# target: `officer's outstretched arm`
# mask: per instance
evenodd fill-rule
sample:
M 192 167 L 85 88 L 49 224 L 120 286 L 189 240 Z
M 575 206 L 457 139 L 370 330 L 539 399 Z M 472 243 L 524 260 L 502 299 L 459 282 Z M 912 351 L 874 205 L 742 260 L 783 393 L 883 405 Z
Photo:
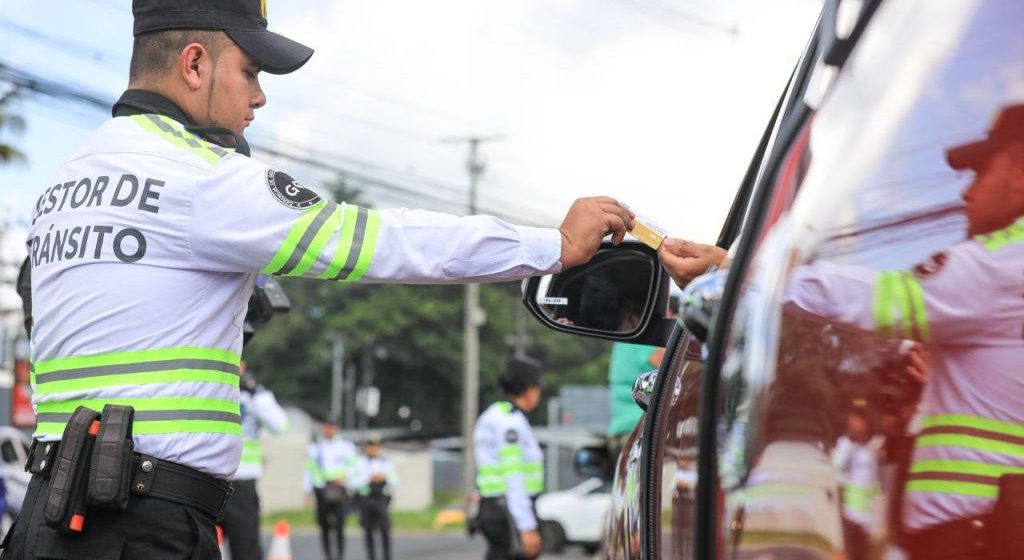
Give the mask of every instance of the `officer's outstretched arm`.
M 620 240 L 630 223 L 630 213 L 610 198 L 581 199 L 573 205 L 560 229 L 516 226 L 488 216 L 459 217 L 437 212 L 401 209 L 376 210 L 323 200 L 317 193 L 296 183 L 290 176 L 243 157 L 229 155 L 211 168 L 207 181 L 197 185 L 192 196 L 188 241 L 195 268 L 235 272 L 252 272 L 350 282 L 458 283 L 468 281 L 506 281 L 554 271 L 589 260 L 607 233 Z

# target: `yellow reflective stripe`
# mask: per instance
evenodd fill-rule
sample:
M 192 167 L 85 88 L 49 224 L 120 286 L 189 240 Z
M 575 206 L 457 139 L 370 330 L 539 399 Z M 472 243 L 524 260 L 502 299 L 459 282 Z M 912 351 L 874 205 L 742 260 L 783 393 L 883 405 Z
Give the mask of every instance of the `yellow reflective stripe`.
M 890 272 L 881 272 L 878 276 L 876 283 L 873 300 L 874 320 L 875 326 L 880 335 L 889 337 L 893 336 L 893 332 L 894 320 L 892 312 L 893 286 L 893 274 Z
M 307 230 L 320 211 L 327 203 L 326 201 L 321 201 L 304 212 L 294 223 L 281 246 L 270 262 L 260 271 L 264 274 L 276 274 L 285 265 Z
M 316 262 L 318 256 L 340 225 L 342 213 L 340 208 L 335 207 L 327 221 L 321 226 L 298 264 L 288 275 L 293 276 L 302 276 L 306 274 Z
M 959 494 L 994 499 L 998 497 L 999 490 L 997 485 L 991 485 L 969 482 L 940 481 L 932 480 L 912 480 L 907 483 L 906 490 L 909 492 L 927 492 L 953 494 Z
M 933 472 L 995 477 L 997 478 L 1005 474 L 1024 474 L 1024 467 L 958 460 L 919 460 L 912 463 L 910 473 Z
M 352 244 L 358 212 L 358 207 L 348 204 L 343 204 L 341 230 L 333 259 L 325 270 L 315 277 L 322 279 L 333 279 L 341 270 L 345 263 L 352 248 Z
M 916 447 L 949 446 L 961 447 L 976 450 L 989 451 L 1019 457 L 1024 457 L 1024 445 L 1021 445 L 968 435 L 952 434 L 929 434 L 917 438 Z
M 221 421 L 199 420 L 157 420 L 153 421 L 135 421 L 132 428 L 134 435 L 152 435 L 182 433 L 214 433 L 241 436 L 242 431 L 240 423 Z M 61 422 L 38 422 L 35 435 L 58 436 L 62 435 L 66 424 Z
M 237 387 L 239 382 L 239 375 L 220 371 L 188 369 L 163 370 L 162 371 L 114 375 L 57 381 L 36 383 L 35 394 L 44 395 L 120 386 L 188 382 L 202 382 L 233 386 Z
M 368 211 L 365 233 L 358 260 L 351 274 L 343 281 L 350 282 L 355 282 L 361 279 L 366 273 L 372 263 L 376 248 L 380 219 L 380 213 L 374 210 Z
M 44 374 L 59 370 L 118 365 L 146 362 L 182 359 L 192 359 L 220 361 L 237 366 L 240 361 L 240 355 L 229 351 L 219 349 L 200 347 L 176 347 L 167 348 L 99 354 L 86 356 L 55 358 L 49 360 L 33 362 L 32 367 L 37 374 Z
M 982 244 L 988 251 L 993 252 L 998 250 L 1010 244 L 1016 243 L 1024 240 L 1024 220 L 1018 220 L 1018 221 L 1000 230 L 987 234 L 982 234 L 975 236 L 975 240 Z
M 925 416 L 921 421 L 921 428 L 940 427 L 944 426 L 973 428 L 1012 436 L 1024 438 L 1024 426 L 1018 424 L 980 417 L 958 414 Z
M 903 275 L 907 287 L 914 323 L 916 326 L 918 334 L 918 339 L 923 342 L 928 342 L 930 338 L 930 330 L 926 307 L 922 288 L 917 278 L 911 272 L 905 272 Z

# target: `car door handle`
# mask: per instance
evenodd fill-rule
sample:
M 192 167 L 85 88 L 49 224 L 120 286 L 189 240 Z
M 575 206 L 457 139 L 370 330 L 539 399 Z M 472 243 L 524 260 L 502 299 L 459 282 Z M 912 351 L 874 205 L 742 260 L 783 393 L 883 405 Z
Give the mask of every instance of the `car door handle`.
M 635 380 L 632 393 L 635 403 L 642 409 L 646 411 L 651 399 L 658 374 L 658 370 L 652 370 L 638 376 Z

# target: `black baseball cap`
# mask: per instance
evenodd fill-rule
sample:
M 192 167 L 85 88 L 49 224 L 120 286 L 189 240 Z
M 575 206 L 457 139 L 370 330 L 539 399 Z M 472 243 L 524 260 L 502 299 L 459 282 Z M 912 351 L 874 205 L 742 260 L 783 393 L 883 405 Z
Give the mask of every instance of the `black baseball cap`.
M 272 74 L 287 74 L 300 68 L 313 55 L 313 49 L 267 29 L 267 0 L 133 0 L 134 27 L 133 34 L 137 36 L 150 32 L 181 29 L 196 30 L 222 30 L 246 53 L 261 63 L 262 70 Z
M 986 161 L 991 155 L 1004 146 L 1017 142 L 1024 142 L 1024 103 L 1005 107 L 997 114 L 988 132 L 987 138 L 951 148 L 946 153 L 946 158 L 949 165 L 955 170 L 970 169 L 976 169 Z

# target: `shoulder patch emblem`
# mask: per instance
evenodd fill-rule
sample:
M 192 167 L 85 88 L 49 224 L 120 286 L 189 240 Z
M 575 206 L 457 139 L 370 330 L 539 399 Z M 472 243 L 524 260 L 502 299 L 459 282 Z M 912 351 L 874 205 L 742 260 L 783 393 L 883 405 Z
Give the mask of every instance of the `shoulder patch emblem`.
M 913 271 L 915 276 L 920 279 L 924 279 L 935 275 L 943 268 L 948 260 L 948 255 L 944 252 L 940 252 L 933 255 L 927 260 L 914 267 Z
M 272 169 L 268 169 L 266 177 L 268 186 L 271 193 L 278 201 L 289 208 L 298 209 L 303 209 L 311 207 L 323 200 L 315 191 L 302 186 L 286 173 Z
M 518 433 L 514 429 L 510 429 L 506 431 L 505 438 L 506 442 L 511 443 L 517 443 L 519 439 Z

